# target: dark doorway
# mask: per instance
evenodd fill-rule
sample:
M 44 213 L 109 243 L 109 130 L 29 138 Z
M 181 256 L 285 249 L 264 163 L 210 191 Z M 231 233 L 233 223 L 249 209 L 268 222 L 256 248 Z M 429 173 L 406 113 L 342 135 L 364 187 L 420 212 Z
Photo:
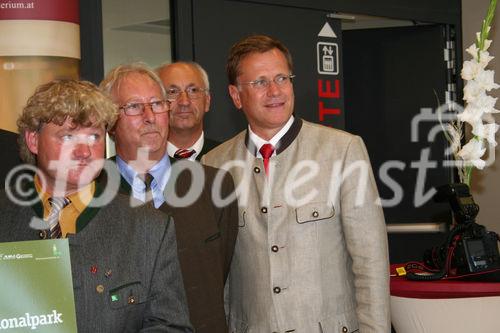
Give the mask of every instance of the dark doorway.
M 427 138 L 432 129 L 440 131 L 440 125 L 434 110 L 444 102 L 446 83 L 446 64 L 443 57 L 444 41 L 444 25 L 424 25 L 417 26 L 354 30 L 343 31 L 344 43 L 345 96 L 346 110 L 346 130 L 362 137 L 367 145 L 381 198 L 387 200 L 395 197 L 398 187 L 403 197 L 384 207 L 384 214 L 389 227 L 394 223 L 449 223 L 451 218 L 448 206 L 434 202 L 429 198 L 434 186 L 448 183 L 451 178 L 451 169 L 443 166 L 447 145 L 446 140 L 441 132 L 431 139 Z M 393 234 L 390 238 L 391 262 L 419 259 L 424 249 L 436 244 L 443 236 L 439 234 Z M 417 169 L 418 164 L 428 164 L 425 171 Z

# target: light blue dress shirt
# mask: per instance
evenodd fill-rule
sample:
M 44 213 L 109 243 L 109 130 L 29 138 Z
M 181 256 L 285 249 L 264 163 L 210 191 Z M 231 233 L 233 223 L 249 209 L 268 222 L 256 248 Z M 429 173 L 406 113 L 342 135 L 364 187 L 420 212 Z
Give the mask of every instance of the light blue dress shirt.
M 151 185 L 154 207 L 159 208 L 165 201 L 164 194 L 164 190 L 171 174 L 171 166 L 168 154 L 165 154 L 163 158 L 148 171 L 153 177 Z M 132 196 L 136 199 L 144 202 L 146 197 L 144 181 L 139 178 L 139 174 L 128 164 L 118 156 L 116 158 L 116 162 L 120 172 L 124 179 L 128 182 L 132 189 Z

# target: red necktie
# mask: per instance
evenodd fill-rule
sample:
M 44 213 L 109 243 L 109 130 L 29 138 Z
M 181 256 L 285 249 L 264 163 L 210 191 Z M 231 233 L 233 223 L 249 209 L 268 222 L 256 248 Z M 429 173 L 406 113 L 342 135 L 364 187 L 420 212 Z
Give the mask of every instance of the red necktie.
M 179 149 L 175 152 L 174 157 L 174 158 L 179 159 L 186 159 L 192 156 L 195 152 L 195 150 L 193 149 Z
M 264 167 L 265 169 L 266 175 L 268 175 L 269 167 L 269 160 L 272 155 L 274 151 L 274 149 L 273 145 L 267 143 L 263 145 L 262 145 L 259 151 L 263 158 Z

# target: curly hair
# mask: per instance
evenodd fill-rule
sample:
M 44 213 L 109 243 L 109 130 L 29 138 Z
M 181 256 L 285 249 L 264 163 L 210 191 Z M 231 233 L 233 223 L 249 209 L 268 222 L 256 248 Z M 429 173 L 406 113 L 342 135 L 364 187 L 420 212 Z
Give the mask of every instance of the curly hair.
M 238 76 L 241 74 L 239 68 L 241 61 L 248 55 L 252 53 L 264 53 L 275 48 L 282 52 L 286 59 L 290 72 L 293 71 L 293 64 L 291 54 L 285 45 L 280 41 L 272 37 L 264 35 L 251 35 L 239 41 L 232 46 L 230 50 L 226 65 L 226 73 L 230 84 L 235 85 Z
M 113 128 L 118 116 L 118 111 L 116 106 L 97 86 L 90 82 L 67 79 L 62 80 L 55 80 L 38 87 L 35 92 L 28 100 L 26 105 L 17 121 L 19 136 L 20 156 L 27 163 L 36 164 L 36 156 L 29 149 L 25 140 L 24 134 L 29 131 L 40 131 L 44 124 L 49 123 L 54 123 L 61 126 L 69 117 L 76 126 L 82 126 L 86 127 L 91 126 L 99 127 L 104 126 L 105 129 Z

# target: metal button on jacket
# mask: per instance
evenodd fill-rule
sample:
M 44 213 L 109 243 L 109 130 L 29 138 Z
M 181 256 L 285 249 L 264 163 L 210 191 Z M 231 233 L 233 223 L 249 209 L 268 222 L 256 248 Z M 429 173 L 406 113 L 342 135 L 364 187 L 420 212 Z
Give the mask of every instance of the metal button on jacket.
M 272 252 L 278 252 L 279 250 L 278 246 L 275 245 L 271 247 Z
M 256 173 L 260 173 L 260 171 L 261 171 L 259 167 L 254 167 L 254 172 Z
M 320 215 L 319 214 L 317 211 L 314 211 L 312 214 L 313 217 L 316 218 Z
M 268 209 L 267 211 L 267 207 L 262 207 L 261 210 L 261 212 L 265 214 L 266 212 L 267 214 Z
M 127 301 L 129 305 L 130 304 L 135 304 L 136 300 L 134 296 L 129 296 Z
M 281 292 L 281 288 L 279 287 L 274 287 L 273 290 L 274 293 L 279 294 Z

